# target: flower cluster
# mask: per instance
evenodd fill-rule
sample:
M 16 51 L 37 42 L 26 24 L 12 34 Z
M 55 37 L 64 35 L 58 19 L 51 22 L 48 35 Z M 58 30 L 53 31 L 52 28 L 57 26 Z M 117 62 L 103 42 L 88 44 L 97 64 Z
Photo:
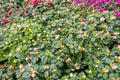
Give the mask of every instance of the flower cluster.
M 76 3 L 84 3 L 88 6 L 90 6 L 88 7 L 94 6 L 96 10 L 100 10 L 98 11 L 102 12 L 106 10 L 111 10 L 109 11 L 113 10 L 111 11 L 119 10 L 120 5 L 120 0 L 75 0 Z M 116 14 L 117 17 L 120 17 L 120 11 L 118 11 Z
M 0 17 L 2 28 L 0 28 L 0 80 L 14 80 L 12 79 L 21 80 L 96 80 L 100 79 L 109 80 L 119 80 L 120 78 L 120 50 L 120 23 L 119 19 L 116 15 L 117 11 L 102 10 L 102 13 L 98 11 L 93 7 L 86 7 L 84 3 L 81 3 L 81 0 L 75 0 L 76 2 L 74 3 L 70 1 L 66 1 L 64 0 L 56 2 L 52 2 L 52 0 L 23 0 L 22 4 L 15 8 L 11 8 L 8 13 L 6 12 L 7 8 L 2 6 L 2 11 Z M 105 3 L 106 0 L 101 0 L 100 4 L 101 3 Z M 15 1 L 17 5 L 20 1 Z M 95 2 L 98 0 L 93 0 L 91 1 Z M 4 2 L 2 1 L 1 5 Z M 22 7 L 18 9 L 22 5 Z M 1 16 L 4 15 L 4 17 Z

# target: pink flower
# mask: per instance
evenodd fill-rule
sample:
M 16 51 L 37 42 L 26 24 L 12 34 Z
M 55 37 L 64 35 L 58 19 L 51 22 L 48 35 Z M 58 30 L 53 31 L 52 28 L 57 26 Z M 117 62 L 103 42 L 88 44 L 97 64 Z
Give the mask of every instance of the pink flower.
M 100 17 L 100 22 L 104 22 L 105 20 L 106 19 L 102 17 L 101 19 Z
M 34 51 L 37 52 L 38 52 L 39 49 L 38 48 L 34 48 Z
M 71 6 L 70 2 L 69 4 L 68 2 L 68 6 Z
M 49 0 L 47 0 L 47 3 L 50 4 L 52 2 Z
M 114 66 L 112 66 L 113 71 L 114 70 L 118 68 L 115 64 Z
M 24 2 L 28 2 L 28 0 L 24 0 Z
M 82 19 L 82 22 L 86 22 L 86 19 Z
M 114 70 L 118 68 L 119 67 L 114 64 L 110 64 L 111 68 Z
M 120 12 L 117 12 L 116 15 L 118 17 L 120 17 Z
M 102 12 L 106 10 L 106 8 L 98 8 L 99 11 Z
M 5 24 L 9 23 L 8 22 L 8 21 L 5 17 L 2 22 Z
M 44 6 L 44 1 L 41 1 L 41 6 Z
M 31 0 L 30 2 L 31 3 L 29 4 L 38 5 L 39 0 Z
M 119 12 L 117 8 L 116 10 L 113 11 L 116 13 L 118 13 Z
M 118 44 L 117 47 L 120 51 L 120 44 Z
M 5 17 L 7 17 L 7 14 L 5 13 L 2 15 Z
M 20 64 L 19 68 L 22 69 L 24 68 L 24 65 L 22 64 Z
M 41 19 L 44 21 L 46 21 L 46 18 L 44 17 Z

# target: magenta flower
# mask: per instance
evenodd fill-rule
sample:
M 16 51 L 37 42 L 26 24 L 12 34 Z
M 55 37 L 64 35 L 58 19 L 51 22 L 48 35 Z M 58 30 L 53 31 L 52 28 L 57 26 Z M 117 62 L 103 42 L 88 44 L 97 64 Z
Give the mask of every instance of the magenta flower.
M 120 17 L 120 12 L 117 12 L 116 15 L 118 17 Z
M 73 0 L 77 3 L 80 3 L 80 0 Z
M 110 4 L 112 4 L 112 0 L 110 0 L 109 3 Z
M 95 0 L 91 0 L 92 3 L 95 3 L 97 1 Z
M 107 9 L 105 8 L 100 8 L 96 9 L 99 10 L 101 12 L 105 11 Z
M 7 24 L 8 22 L 7 18 L 4 18 L 2 22 L 4 23 L 2 24 Z
M 117 5 L 120 6 L 120 0 L 118 0 Z

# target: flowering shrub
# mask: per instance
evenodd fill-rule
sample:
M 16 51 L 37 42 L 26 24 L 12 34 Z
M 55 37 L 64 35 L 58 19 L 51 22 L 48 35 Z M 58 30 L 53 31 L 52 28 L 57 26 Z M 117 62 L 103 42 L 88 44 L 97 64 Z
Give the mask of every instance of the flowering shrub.
M 94 6 L 96 10 L 100 11 L 101 12 L 106 11 L 104 10 L 115 11 L 117 17 L 120 17 L 120 10 L 119 12 L 120 8 L 120 0 L 74 0 L 75 3 L 85 3 L 85 5 L 89 7 Z
M 13 12 L 14 18 L 4 17 L 6 18 L 1 19 L 1 24 L 6 27 L 2 27 L 0 30 L 0 67 L 0 79 L 3 80 L 40 80 L 94 80 L 92 79 L 99 80 L 97 79 L 104 80 L 102 79 L 109 80 L 115 80 L 120 79 L 120 42 L 120 25 L 119 18 L 117 18 L 114 11 L 103 11 L 103 13 L 97 11 L 92 8 L 87 8 L 82 4 L 74 5 L 69 2 L 69 6 L 66 2 L 62 4 L 58 3 L 56 5 L 46 5 L 42 6 L 38 3 L 33 0 L 28 11 L 26 9 L 25 13 L 29 12 L 27 16 L 20 13 L 15 13 Z M 12 21 L 12 25 L 10 25 L 9 21 Z M 36 14 L 36 8 L 38 11 Z M 15 16 L 14 14 L 19 14 Z

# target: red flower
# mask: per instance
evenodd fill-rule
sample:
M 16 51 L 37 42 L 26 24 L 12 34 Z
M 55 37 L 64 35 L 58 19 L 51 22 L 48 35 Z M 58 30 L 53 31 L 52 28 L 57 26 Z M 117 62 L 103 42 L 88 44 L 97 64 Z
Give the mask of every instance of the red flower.
M 68 2 L 68 6 L 71 6 L 70 2 L 69 4 Z
M 30 2 L 31 3 L 29 4 L 38 5 L 39 0 L 31 0 Z
M 82 22 L 86 22 L 86 19 L 82 19 Z
M 21 13 L 23 16 L 24 12 L 24 11 L 22 11 Z
M 9 23 L 8 22 L 8 21 L 5 17 L 2 22 L 5 24 Z

